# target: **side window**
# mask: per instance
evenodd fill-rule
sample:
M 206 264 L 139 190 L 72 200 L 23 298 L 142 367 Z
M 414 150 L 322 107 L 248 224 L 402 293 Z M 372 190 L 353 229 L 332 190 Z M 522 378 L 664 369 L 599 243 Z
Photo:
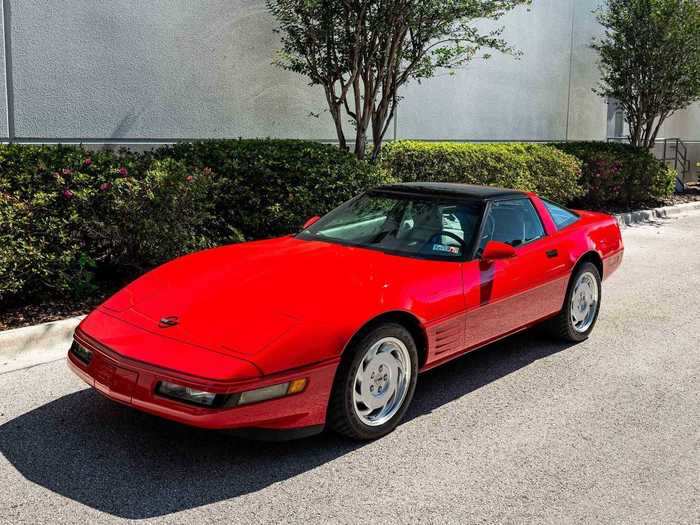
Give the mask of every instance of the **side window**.
M 545 233 L 540 219 L 531 201 L 525 198 L 502 201 L 497 201 L 492 204 L 488 215 L 485 221 L 480 246 L 481 251 L 488 242 L 492 240 L 502 242 L 516 247 L 543 237 Z
M 543 199 L 542 201 L 550 214 L 550 215 L 558 230 L 560 230 L 572 224 L 578 220 L 578 216 L 576 214 L 565 208 L 549 201 Z

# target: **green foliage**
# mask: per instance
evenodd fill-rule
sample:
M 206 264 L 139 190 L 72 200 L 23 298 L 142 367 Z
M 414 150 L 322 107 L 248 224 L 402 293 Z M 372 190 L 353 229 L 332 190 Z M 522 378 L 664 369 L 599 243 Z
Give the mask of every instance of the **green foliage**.
M 0 149 L 0 303 L 20 295 L 26 301 L 48 298 L 83 297 L 94 292 L 98 286 L 111 285 L 134 276 L 154 265 L 189 251 L 213 245 L 206 228 L 211 202 L 210 182 L 205 175 L 173 160 L 154 162 L 149 154 L 101 151 L 88 152 L 82 148 L 59 146 L 2 145 Z
M 572 142 L 552 145 L 563 151 L 580 159 L 583 164 L 581 184 L 585 194 L 574 203 L 581 206 L 594 208 L 621 207 L 629 208 L 655 204 L 672 193 L 676 174 L 674 170 L 667 167 L 653 156 L 649 150 L 625 144 L 600 142 Z
M 0 145 L 0 302 L 77 298 L 110 289 L 156 265 L 180 255 L 219 244 L 293 233 L 310 215 L 323 214 L 367 188 L 394 181 L 438 181 L 496 185 L 534 191 L 561 203 L 584 202 L 593 207 L 621 203 L 629 205 L 649 202 L 670 194 L 674 176 L 645 150 L 619 144 L 575 143 L 553 145 L 425 143 L 407 141 L 388 144 L 379 165 L 363 162 L 333 146 L 294 140 L 222 140 L 179 144 L 148 153 L 90 151 L 77 147 L 53 146 Z
M 565 204 L 582 195 L 577 181 L 580 174 L 580 162 L 575 158 L 549 146 L 533 144 L 481 144 L 459 143 L 434 143 L 411 141 L 401 141 L 388 144 L 382 155 L 382 164 L 391 176 L 402 181 L 420 181 L 453 182 L 490 185 L 536 192 L 540 195 Z
M 219 140 L 193 143 L 183 143 L 155 152 L 158 156 L 169 157 L 204 170 L 212 170 L 216 185 L 215 196 L 217 223 L 216 238 L 227 241 L 230 234 L 228 228 L 233 224 L 248 240 L 286 234 L 297 230 L 309 216 L 323 214 L 367 188 L 383 183 L 385 179 L 376 168 L 333 146 L 308 141 L 292 140 Z
M 214 245 L 295 232 L 310 215 L 322 214 L 370 186 L 383 182 L 380 171 L 333 146 L 301 141 L 233 140 L 182 144 L 149 153 L 89 151 L 76 147 L 52 146 L 0 145 L 0 303 L 19 300 L 29 302 L 51 298 L 84 297 L 99 289 L 109 289 L 171 258 Z
M 633 145 L 649 147 L 653 145 L 661 125 L 669 115 L 700 99 L 700 3 L 696 0 L 608 0 L 606 6 L 599 11 L 598 19 L 605 29 L 604 37 L 591 46 L 600 53 L 601 83 L 596 91 L 602 96 L 616 98 L 620 103 L 630 127 L 630 138 Z
M 267 0 L 267 6 L 277 20 L 282 41 L 278 65 L 308 78 L 312 85 L 323 86 L 329 111 L 334 121 L 341 149 L 347 148 L 343 126 L 346 119 L 350 119 L 355 129 L 355 155 L 363 159 L 367 143 L 366 134 L 371 123 L 374 159 L 380 151 L 383 138 L 400 99 L 399 90 L 409 80 L 433 77 L 437 70 L 458 68 L 476 57 L 483 48 L 508 53 L 514 51 L 502 37 L 502 28 L 490 24 L 518 5 L 529 5 L 531 0 L 363 0 L 350 2 L 346 0 Z
M 137 273 L 168 260 L 189 252 L 214 246 L 215 242 L 210 230 L 214 215 L 214 181 L 209 174 L 173 159 L 154 160 L 140 177 L 117 178 L 110 190 L 102 194 L 101 208 L 92 218 L 96 223 L 90 234 L 91 245 L 97 248 L 100 260 L 108 260 L 112 266 L 120 268 L 131 268 Z
M 19 293 L 23 290 L 28 274 L 32 269 L 33 264 L 41 258 L 41 248 L 36 246 L 31 242 L 29 234 L 31 227 L 31 217 L 28 205 L 8 194 L 0 192 L 0 301 L 5 297 Z

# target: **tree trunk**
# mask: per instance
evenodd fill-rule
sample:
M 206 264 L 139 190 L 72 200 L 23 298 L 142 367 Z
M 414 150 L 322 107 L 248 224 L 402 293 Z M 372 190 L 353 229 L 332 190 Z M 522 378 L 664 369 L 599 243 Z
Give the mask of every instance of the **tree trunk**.
M 659 118 L 658 122 L 652 134 L 651 139 L 651 145 L 655 145 L 656 140 L 661 127 L 664 121 L 665 121 L 669 114 L 667 112 L 666 114 L 662 114 Z
M 381 105 L 382 109 L 381 112 L 374 117 L 372 122 L 373 148 L 371 160 L 375 162 L 380 155 L 385 135 L 394 117 L 397 104 L 396 96 L 394 94 L 391 101 Z
M 340 149 L 344 151 L 348 150 L 347 142 L 344 133 L 342 125 L 342 115 L 339 106 L 337 106 L 331 112 L 335 126 Z
M 326 88 L 326 96 L 329 109 L 335 126 L 339 148 L 344 151 L 348 151 L 348 148 L 342 124 L 342 115 L 340 103 L 335 102 L 329 88 Z
M 338 115 L 333 117 L 336 129 L 336 132 L 339 144 L 339 148 L 344 151 L 348 151 L 347 143 L 342 127 L 342 123 L 340 115 L 338 111 Z
M 634 146 L 640 146 L 641 127 L 641 123 L 639 118 L 635 116 L 634 118 L 629 119 L 630 131 L 630 144 Z
M 373 125 L 372 131 L 373 139 L 373 145 L 371 157 L 370 157 L 372 162 L 376 161 L 381 151 L 383 141 L 383 137 L 376 130 Z
M 355 156 L 360 160 L 364 160 L 366 152 L 367 140 L 367 132 L 366 128 L 362 129 L 361 123 L 359 121 L 357 124 L 357 128 L 355 146 Z
M 656 115 L 645 115 L 644 124 L 644 131 L 641 145 L 646 149 L 651 149 L 654 145 L 654 140 L 653 136 L 654 128 L 654 122 Z

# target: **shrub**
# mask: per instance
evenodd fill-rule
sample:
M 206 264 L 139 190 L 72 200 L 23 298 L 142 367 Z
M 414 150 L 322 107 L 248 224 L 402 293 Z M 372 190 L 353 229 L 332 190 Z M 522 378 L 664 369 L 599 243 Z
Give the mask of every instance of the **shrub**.
M 299 140 L 253 140 L 220 140 L 178 144 L 158 150 L 155 155 L 162 158 L 172 158 L 203 170 L 210 171 L 217 182 L 215 197 L 218 233 L 218 239 L 225 240 L 229 238 L 228 226 L 235 225 L 249 240 L 286 234 L 297 231 L 309 216 L 324 214 L 365 189 L 385 182 L 386 178 L 381 171 L 334 146 Z
M 0 191 L 4 196 L 0 203 L 0 229 L 3 241 L 0 247 L 0 301 L 21 291 L 25 296 L 81 294 L 93 291 L 95 256 L 86 245 L 85 233 L 91 231 L 91 222 L 86 214 L 92 209 L 91 186 L 98 186 L 115 175 L 118 169 L 133 170 L 134 157 L 126 152 L 117 156 L 109 152 L 88 152 L 76 147 L 50 146 L 0 145 Z
M 221 140 L 164 147 L 153 153 L 89 151 L 79 147 L 55 146 L 0 145 L 0 304 L 21 298 L 23 302 L 88 296 L 98 288 L 109 289 L 156 265 L 190 251 L 245 239 L 266 237 L 294 232 L 311 215 L 324 213 L 368 187 L 383 182 L 382 172 L 333 146 L 301 141 L 261 140 Z
M 552 145 L 562 151 L 575 156 L 583 162 L 581 185 L 585 192 L 583 196 L 574 203 L 586 207 L 600 208 L 611 207 L 635 207 L 655 204 L 673 192 L 676 173 L 654 157 L 649 150 L 619 143 L 593 142 L 573 142 Z
M 581 195 L 578 180 L 580 173 L 580 162 L 575 158 L 549 146 L 533 144 L 482 144 L 460 143 L 434 143 L 411 141 L 402 141 L 387 144 L 382 156 L 382 165 L 391 177 L 403 181 L 455 182 L 498 186 L 536 192 L 542 196 L 560 202 L 567 203 Z
M 107 283 L 111 285 L 134 276 L 154 265 L 191 250 L 213 245 L 205 230 L 211 206 L 211 184 L 207 177 L 173 160 L 153 162 L 150 155 L 103 151 L 89 152 L 77 147 L 8 145 L 0 148 L 0 302 L 4 302 L 21 293 L 24 301 L 48 298 L 81 297 L 94 292 L 97 286 Z
M 130 269 L 137 273 L 185 253 L 214 246 L 216 242 L 210 230 L 214 217 L 213 188 L 214 182 L 210 175 L 171 159 L 155 160 L 145 172 L 137 177 L 116 178 L 107 191 L 102 191 L 94 203 L 94 215 L 90 218 L 95 224 L 87 234 L 92 247 L 102 260 L 109 261 L 111 267 Z
M 40 253 L 35 244 L 31 242 L 29 234 L 31 225 L 29 206 L 9 194 L 0 192 L 0 303 L 3 298 L 20 292 L 24 287 L 28 273 L 32 270 L 32 266 L 39 257 Z

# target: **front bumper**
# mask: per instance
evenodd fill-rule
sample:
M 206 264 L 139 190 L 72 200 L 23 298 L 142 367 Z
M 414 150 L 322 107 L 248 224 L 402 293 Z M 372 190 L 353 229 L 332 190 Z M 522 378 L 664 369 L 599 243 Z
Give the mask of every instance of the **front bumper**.
M 233 382 L 216 381 L 196 377 L 160 368 L 124 357 L 78 331 L 74 337 L 78 343 L 92 352 L 92 357 L 88 364 L 69 351 L 67 361 L 72 371 L 106 397 L 148 413 L 192 426 L 211 429 L 243 429 L 255 436 L 263 431 L 286 431 L 292 435 L 313 433 L 302 431 L 312 427 L 319 431 L 325 423 L 328 401 L 338 361 L 336 360 L 256 379 Z M 195 406 L 160 396 L 155 392 L 159 382 L 167 381 L 219 394 L 233 394 L 285 382 L 299 378 L 307 378 L 307 385 L 303 392 L 285 397 L 237 407 L 213 408 Z

